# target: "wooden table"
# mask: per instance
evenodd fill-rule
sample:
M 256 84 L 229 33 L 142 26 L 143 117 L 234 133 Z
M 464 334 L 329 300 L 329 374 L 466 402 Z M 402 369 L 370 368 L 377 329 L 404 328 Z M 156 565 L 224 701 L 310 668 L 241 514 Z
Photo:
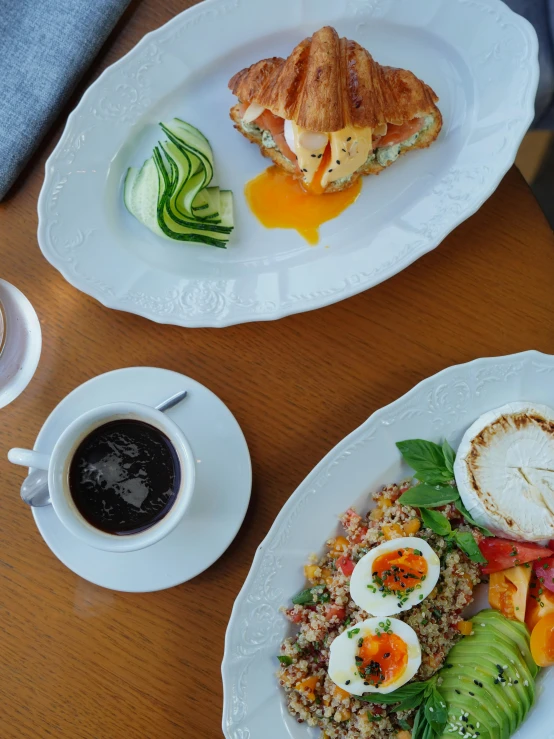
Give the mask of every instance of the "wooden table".
M 454 363 L 533 348 L 554 353 L 552 320 L 554 273 L 554 237 L 523 178 L 514 168 L 479 213 L 457 229 L 440 247 L 388 282 L 335 306 L 271 323 L 249 324 L 221 330 L 191 330 L 156 325 L 136 316 L 110 311 L 73 288 L 42 258 L 36 240 L 36 202 L 42 181 L 44 161 L 62 130 L 65 114 L 10 199 L 0 207 L 0 276 L 20 287 L 33 301 L 42 323 L 44 348 L 37 374 L 23 396 L 0 412 L 0 478 L 3 482 L 0 521 L 0 738 L 5 739 L 60 737 L 71 739 L 208 739 L 221 736 L 222 690 L 220 672 L 224 635 L 232 606 L 258 545 L 286 499 L 323 455 L 376 409 L 409 390 L 418 381 Z M 237 539 L 217 563 L 193 581 L 165 592 L 136 595 L 107 591 L 78 578 L 56 559 L 39 536 L 29 510 L 18 499 L 22 470 L 6 463 L 6 451 L 14 444 L 31 447 L 44 419 L 68 392 L 91 377 L 119 367 L 143 364 L 170 368 L 195 377 L 219 395 L 236 415 L 249 443 L 254 467 L 254 488 L 249 512 Z M 73 100 L 109 64 L 126 52 L 145 34 L 191 3 L 145 0 L 131 6 Z

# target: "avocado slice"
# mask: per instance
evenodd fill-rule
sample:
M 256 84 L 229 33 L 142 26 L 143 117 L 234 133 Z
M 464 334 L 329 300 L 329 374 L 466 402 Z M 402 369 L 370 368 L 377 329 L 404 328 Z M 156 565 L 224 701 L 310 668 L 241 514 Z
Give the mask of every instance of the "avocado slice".
M 466 730 L 465 737 L 472 737 L 477 731 L 480 739 L 505 739 L 510 735 L 501 732 L 496 721 L 492 716 L 490 710 L 467 695 L 459 695 L 453 690 L 448 689 L 441 691 L 449 707 L 448 720 L 441 738 L 452 739 L 452 735 L 459 736 L 462 729 Z M 462 716 L 467 717 L 466 721 Z M 455 730 L 451 731 L 454 725 Z
M 532 658 L 529 646 L 529 633 L 523 624 L 509 620 L 493 609 L 480 613 L 472 619 L 473 634 L 462 639 L 449 653 L 446 666 L 440 671 L 440 690 L 448 705 L 448 723 L 443 737 L 452 736 L 452 732 L 469 737 L 478 732 L 480 739 L 486 735 L 494 739 L 509 739 L 525 718 L 535 699 L 535 679 L 538 669 Z
M 492 638 L 471 644 L 471 648 L 481 653 L 486 652 L 488 658 L 492 659 L 493 650 L 498 653 L 498 659 L 495 664 L 496 667 L 506 668 L 502 675 L 508 683 L 507 689 L 518 694 L 524 710 L 523 717 L 534 702 L 535 694 L 535 682 L 534 677 L 530 672 L 526 662 L 514 642 L 509 640 L 497 630 L 494 634 L 494 647 L 491 646 Z
M 516 644 L 521 656 L 523 657 L 533 678 L 537 676 L 539 669 L 532 657 L 529 644 L 529 633 L 525 625 L 519 622 L 508 619 L 498 612 L 490 608 L 479 613 L 472 620 L 476 635 L 485 632 L 488 626 L 503 634 L 511 641 Z M 487 625 L 484 627 L 480 626 L 483 622 Z
M 474 708 L 471 712 L 472 722 L 478 721 L 490 728 L 493 734 L 500 739 L 508 739 L 517 727 L 517 720 L 513 713 L 511 702 L 507 700 L 502 689 L 494 684 L 494 678 L 497 674 L 496 668 L 491 665 L 484 668 L 481 664 L 477 669 L 475 657 L 471 656 L 464 656 L 459 660 L 451 659 L 454 666 L 444 677 L 440 689 L 449 707 L 449 720 L 450 718 L 450 705 L 454 692 L 458 700 L 461 699 L 466 709 L 470 702 Z M 476 685 L 474 679 L 483 684 L 483 689 Z M 460 690 L 461 696 L 454 691 Z M 493 721 L 496 727 L 493 732 Z
M 493 701 L 502 710 L 510 725 L 510 734 L 514 733 L 524 718 L 530 708 L 531 702 L 521 681 L 522 694 L 514 689 L 521 687 L 519 681 L 517 685 L 513 686 L 512 675 L 515 679 L 515 670 L 510 660 L 516 654 L 515 650 L 509 648 L 505 653 L 492 642 L 486 645 L 473 643 L 470 638 L 455 654 L 451 653 L 448 658 L 449 662 L 460 666 L 465 674 L 470 676 L 469 683 L 474 685 L 472 692 L 478 694 L 485 690 L 491 696 L 484 699 L 488 702 Z M 499 671 L 497 665 L 508 665 L 508 669 L 503 673 Z M 499 676 L 505 677 L 508 687 L 504 687 Z M 483 688 L 474 684 L 474 678 L 482 684 Z

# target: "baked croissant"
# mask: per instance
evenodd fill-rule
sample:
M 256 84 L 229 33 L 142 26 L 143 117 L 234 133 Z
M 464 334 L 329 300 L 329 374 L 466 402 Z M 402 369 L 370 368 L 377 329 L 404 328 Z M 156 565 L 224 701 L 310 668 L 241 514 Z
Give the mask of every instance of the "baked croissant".
M 443 120 L 436 104 L 438 99 L 433 90 L 410 71 L 379 65 L 365 48 L 354 41 L 339 37 L 335 29 L 327 26 L 300 42 L 287 59 L 276 57 L 262 60 L 234 75 L 229 82 L 229 88 L 241 101 L 229 111 L 236 128 L 279 166 L 297 177 L 309 190 L 320 193 L 334 192 L 345 189 L 362 175 L 377 174 L 408 150 L 427 147 L 438 137 Z

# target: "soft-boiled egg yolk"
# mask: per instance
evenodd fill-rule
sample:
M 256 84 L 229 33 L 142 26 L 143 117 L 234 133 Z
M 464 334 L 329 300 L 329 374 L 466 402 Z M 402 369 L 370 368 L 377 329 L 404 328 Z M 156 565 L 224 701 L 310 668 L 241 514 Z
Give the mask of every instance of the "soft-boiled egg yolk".
M 389 693 L 403 685 L 415 675 L 421 664 L 421 649 L 416 633 L 408 624 L 393 618 L 382 620 L 378 618 L 371 618 L 355 624 L 341 633 L 331 644 L 328 674 L 332 681 L 342 689 L 354 695 L 360 695 L 366 693 Z
M 373 571 L 373 576 L 375 580 L 384 586 L 385 590 L 394 591 L 405 591 L 413 588 L 426 578 L 428 568 L 426 559 L 419 551 L 412 548 L 404 548 L 400 549 L 395 550 L 381 555 L 374 560 Z
M 356 200 L 361 190 L 361 179 L 357 180 L 352 186 L 343 191 L 323 195 L 317 194 L 316 182 L 321 183 L 318 172 L 314 178 L 314 192 L 306 192 L 298 181 L 276 166 L 272 166 L 246 184 L 245 191 L 246 199 L 254 215 L 268 228 L 287 228 L 297 230 L 310 244 L 315 245 L 319 240 L 319 227 L 324 223 L 336 217 Z
M 407 610 L 420 603 L 432 592 L 440 575 L 440 561 L 438 556 L 423 539 L 416 537 L 401 537 L 384 543 L 371 550 L 358 561 L 351 576 L 350 585 L 350 596 L 358 606 L 369 614 L 380 617 L 392 615 Z
M 396 634 L 380 633 L 379 637 L 375 635 L 366 636 L 363 640 L 358 655 L 362 661 L 358 663 L 358 670 L 363 679 L 376 687 L 382 684 L 384 688 L 404 673 L 408 660 L 408 648 L 405 642 Z

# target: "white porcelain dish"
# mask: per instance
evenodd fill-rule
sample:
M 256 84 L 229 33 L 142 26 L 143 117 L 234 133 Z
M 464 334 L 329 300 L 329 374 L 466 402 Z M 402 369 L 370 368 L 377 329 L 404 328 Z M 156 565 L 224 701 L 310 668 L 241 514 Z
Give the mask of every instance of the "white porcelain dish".
M 488 198 L 514 160 L 518 146 L 533 117 L 538 70 L 536 34 L 530 25 L 497 0 L 282 0 L 272 3 L 249 0 L 205 0 L 145 37 L 130 53 L 103 73 L 82 98 L 46 166 L 46 176 L 39 200 L 39 242 L 44 255 L 72 284 L 109 307 L 136 313 L 158 322 L 194 327 L 218 326 L 273 319 L 327 305 L 362 291 L 392 276 L 437 245 Z M 244 184 L 267 166 L 257 149 L 235 131 L 227 114 L 235 99 L 226 87 L 233 73 L 261 58 L 274 55 L 287 56 L 300 40 L 327 23 L 366 46 L 380 63 L 409 68 L 435 88 L 445 124 L 437 142 L 429 149 L 411 153 L 377 177 L 366 178 L 358 201 L 338 218 L 322 226 L 320 246 L 312 248 L 294 230 L 266 230 L 247 209 L 243 194 Z M 128 166 L 142 164 L 161 134 L 157 122 L 177 115 L 200 128 L 211 142 L 216 162 L 217 183 L 235 192 L 236 228 L 228 250 L 169 242 L 149 232 L 131 217 L 122 204 L 122 183 Z
M 368 495 L 387 482 L 398 481 L 412 474 L 395 447 L 395 441 L 411 438 L 438 440 L 445 437 L 456 449 L 465 431 L 483 412 L 517 399 L 553 406 L 554 400 L 554 357 L 533 351 L 504 357 L 480 359 L 470 363 L 449 368 L 422 382 L 404 396 L 378 411 L 334 448 L 316 467 L 288 500 L 258 550 L 246 581 L 235 603 L 227 631 L 222 669 L 224 689 L 223 731 L 226 739 L 316 739 L 321 731 L 297 723 L 287 712 L 276 681 L 276 657 L 282 639 L 289 633 L 289 625 L 279 608 L 304 587 L 303 565 L 310 553 L 322 551 L 325 539 L 338 530 L 337 516 L 351 505 L 366 510 L 369 506 Z M 511 739 L 524 739 L 534 735 L 554 739 L 549 697 L 554 687 L 554 667 L 540 673 L 537 701 L 523 725 Z M 479 606 L 487 607 L 482 592 Z

